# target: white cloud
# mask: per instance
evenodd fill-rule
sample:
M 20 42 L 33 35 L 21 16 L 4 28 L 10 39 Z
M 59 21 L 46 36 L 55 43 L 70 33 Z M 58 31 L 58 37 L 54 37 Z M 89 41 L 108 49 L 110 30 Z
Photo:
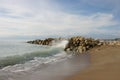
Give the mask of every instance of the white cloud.
M 28 0 L 23 1 L 23 0 L 15 2 L 13 1 L 7 2 L 3 0 L 1 1 L 4 1 L 0 3 L 0 8 L 3 8 L 10 11 L 11 12 L 6 14 L 6 15 L 11 16 L 17 16 L 21 18 L 14 18 L 2 16 L 0 16 L 0 36 L 28 36 L 33 35 L 31 36 L 37 35 L 41 35 L 39 36 L 46 35 L 62 35 L 69 34 L 67 35 L 78 33 L 83 34 L 87 34 L 91 32 L 92 32 L 99 30 L 97 28 L 108 26 L 113 26 L 118 24 L 119 23 L 113 20 L 114 16 L 112 14 L 104 13 L 96 13 L 88 16 L 79 14 L 72 14 L 60 11 L 55 9 L 52 3 L 49 2 L 49 0 L 43 1 L 42 0 L 40 4 L 38 4 L 30 2 L 30 4 L 28 4 Z

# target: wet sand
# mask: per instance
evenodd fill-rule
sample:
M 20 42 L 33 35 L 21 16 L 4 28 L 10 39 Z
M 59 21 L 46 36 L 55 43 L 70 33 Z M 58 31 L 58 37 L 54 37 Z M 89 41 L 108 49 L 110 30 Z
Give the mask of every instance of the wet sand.
M 91 50 L 90 53 L 91 58 L 90 59 L 90 63 L 89 67 L 81 71 L 80 71 L 73 75 L 69 76 L 66 78 L 64 79 L 67 80 L 120 80 L 120 46 L 100 46 L 102 47 L 98 47 Z
M 69 59 L 55 63 L 51 64 L 47 64 L 49 65 L 45 68 L 45 67 L 42 69 L 38 69 L 33 71 L 32 74 L 24 76 L 24 78 L 22 75 L 22 78 L 17 78 L 17 80 L 35 80 L 33 79 L 38 80 L 60 80 L 64 79 L 65 76 L 71 75 L 79 71 L 80 70 L 81 70 L 86 67 L 87 67 L 88 64 L 89 66 L 89 55 L 88 54 L 82 55 L 81 55 L 77 57 L 77 56 L 71 58 L 73 59 Z

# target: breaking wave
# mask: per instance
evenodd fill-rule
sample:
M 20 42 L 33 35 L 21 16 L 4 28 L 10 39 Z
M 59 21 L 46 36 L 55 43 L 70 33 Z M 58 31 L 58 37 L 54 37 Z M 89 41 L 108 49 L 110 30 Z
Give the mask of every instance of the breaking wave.
M 63 52 L 63 50 L 65 46 L 67 43 L 67 41 L 62 41 L 57 43 L 56 43 L 51 47 L 46 47 L 46 49 L 41 50 L 29 53 L 28 53 L 21 55 L 8 56 L 0 59 L 0 68 L 3 68 L 4 67 L 13 65 L 18 64 L 22 64 L 28 61 L 30 61 L 40 58 L 39 60 L 41 60 L 41 61 L 45 59 L 48 59 L 47 61 L 49 61 L 52 59 L 49 60 L 49 58 L 50 58 L 58 54 L 64 53 Z

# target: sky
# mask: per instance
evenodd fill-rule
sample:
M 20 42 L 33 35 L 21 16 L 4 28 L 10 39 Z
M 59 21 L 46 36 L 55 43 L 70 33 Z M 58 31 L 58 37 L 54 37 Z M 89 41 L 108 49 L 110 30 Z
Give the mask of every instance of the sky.
M 35 39 L 33 38 L 53 37 L 60 37 L 75 36 L 77 35 L 90 37 L 97 38 L 113 38 L 120 37 L 120 4 L 119 6 L 120 0 L 0 0 L 0 39 L 7 39 L 14 38 L 18 39 L 23 38 L 30 38 Z

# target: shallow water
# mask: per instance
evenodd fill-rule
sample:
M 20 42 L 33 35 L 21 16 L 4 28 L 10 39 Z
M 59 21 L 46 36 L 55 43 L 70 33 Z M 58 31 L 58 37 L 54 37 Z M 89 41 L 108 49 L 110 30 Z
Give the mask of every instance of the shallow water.
M 33 60 L 37 57 L 39 57 L 43 59 L 43 58 L 50 57 L 63 51 L 63 48 L 66 43 L 65 41 L 61 41 L 61 42 L 57 44 L 57 43 L 53 46 L 43 46 L 39 45 L 29 44 L 25 42 L 11 41 L 0 41 L 0 50 L 1 48 L 0 52 L 0 56 L 1 54 L 0 59 L 0 67 L 2 68 L 10 65 L 21 64 L 25 63 L 27 61 Z
M 8 41 L 8 42 L 3 41 L 1 42 L 0 43 L 0 50 L 1 48 L 0 56 L 1 54 L 0 61 L 0 67 L 1 65 L 2 69 L 0 69 L 0 80 L 36 80 L 61 80 L 66 76 L 73 74 L 76 72 L 81 70 L 82 69 L 83 69 L 89 65 L 89 54 L 82 54 L 78 56 L 69 55 L 63 51 L 65 46 L 67 42 L 66 41 L 58 42 L 60 43 L 55 43 L 55 45 L 50 47 L 51 46 L 44 46 L 38 45 L 28 44 L 22 41 L 11 41 L 13 42 Z
M 65 77 L 73 74 L 87 67 L 89 64 L 90 59 L 89 58 L 89 54 L 82 54 L 84 55 L 76 56 L 70 56 L 65 59 L 65 58 L 60 61 L 56 62 L 52 62 L 47 64 L 43 64 L 38 66 L 26 71 L 10 72 L 11 71 L 1 71 L 0 76 L 2 77 L 0 77 L 1 79 L 0 80 L 61 80 Z M 4 74 L 2 73 L 4 72 Z

